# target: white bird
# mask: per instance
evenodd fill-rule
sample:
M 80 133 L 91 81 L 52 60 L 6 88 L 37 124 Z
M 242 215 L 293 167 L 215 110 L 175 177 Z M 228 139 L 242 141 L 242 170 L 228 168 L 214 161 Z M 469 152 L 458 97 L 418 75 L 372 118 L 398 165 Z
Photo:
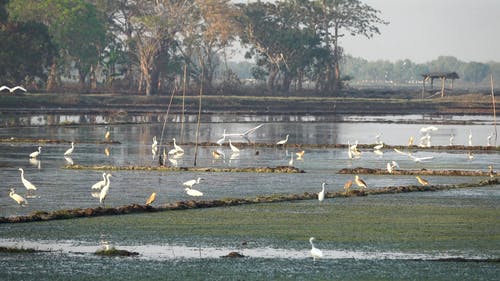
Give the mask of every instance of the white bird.
M 303 150 L 299 152 L 294 153 L 297 155 L 297 160 L 303 160 L 303 155 L 304 157 L 305 151 Z
M 73 159 L 69 156 L 64 156 L 64 158 L 68 164 L 69 165 L 71 166 L 75 164 L 74 163 Z
M 409 156 L 414 160 L 412 161 L 414 161 L 418 163 L 422 162 L 423 161 L 430 160 L 434 158 L 433 156 L 423 157 L 416 157 L 412 155 Z
M 173 138 L 173 143 L 175 150 L 179 153 L 184 153 L 184 151 L 181 147 L 176 144 L 176 140 L 177 139 Z
M 107 181 L 106 178 L 106 174 L 105 172 L 102 174 L 103 180 L 102 180 L 98 182 L 93 185 L 92 185 L 91 189 L 94 190 L 98 190 L 100 191 L 105 185 Z
M 20 86 L 16 86 L 12 88 L 11 88 L 7 86 L 4 85 L 0 87 L 0 92 L 4 90 L 8 90 L 10 93 L 14 93 L 16 90 L 20 90 L 25 92 L 27 91 L 24 87 Z
M 41 153 L 41 148 L 43 147 L 39 146 L 37 151 L 33 152 L 29 155 L 30 158 L 34 158 L 38 157 Z
M 399 164 L 395 161 L 391 161 L 391 165 L 393 169 L 396 168 L 400 168 Z
M 411 153 L 404 152 L 396 148 L 394 148 L 394 151 L 399 154 L 405 155 L 410 157 L 412 156 Z
M 454 145 L 454 135 L 452 134 L 449 139 L 449 144 L 450 146 Z
M 154 159 L 158 151 L 158 145 L 157 140 L 155 135 L 153 138 L 153 142 L 151 146 L 151 150 L 153 159 Z
M 74 149 L 74 142 L 71 142 L 71 148 L 67 149 L 64 154 L 64 156 L 69 156 L 73 153 Z
M 153 192 L 147 200 L 146 203 L 146 205 L 150 205 L 155 201 L 156 197 L 156 192 Z
M 320 203 L 324 200 L 325 196 L 325 185 L 327 185 L 327 183 L 323 182 L 322 185 L 322 189 L 318 194 L 318 199 Z
M 313 257 L 313 261 L 315 261 L 317 257 L 318 259 L 323 257 L 323 255 L 322 251 L 314 246 L 313 241 L 316 238 L 312 237 L 309 240 L 309 241 L 311 245 L 310 255 Z
M 197 190 L 187 187 L 186 186 L 185 190 L 188 195 L 198 197 L 203 195 L 203 193 Z
M 431 131 L 437 131 L 438 129 L 437 127 L 433 126 L 427 126 L 429 127 L 424 127 L 420 129 L 420 133 L 427 133 Z
M 392 167 L 391 163 L 388 162 L 386 166 L 387 171 L 392 174 L 393 170 L 393 165 Z
M 232 152 L 236 153 L 241 151 L 237 148 L 237 147 L 232 144 L 231 139 L 229 139 L 229 145 L 232 151 Z
M 471 146 L 472 146 L 472 132 L 470 129 L 468 137 L 468 145 Z
M 290 154 L 291 157 L 288 163 L 289 166 L 293 166 L 294 162 L 294 158 L 293 154 Z
M 355 181 L 354 181 L 358 187 L 367 188 L 367 183 L 366 185 L 365 181 L 358 177 L 360 176 L 356 175 L 355 176 Z
M 106 183 L 102 188 L 100 192 L 99 197 L 100 203 L 104 203 L 103 202 L 106 198 L 108 194 L 110 185 L 110 181 L 109 177 L 113 176 L 109 173 L 107 174 L 106 175 Z
M 15 189 L 13 188 L 11 188 L 10 191 L 9 196 L 14 200 L 20 205 L 24 205 L 28 203 L 23 197 L 15 193 Z
M 226 129 L 224 129 L 223 133 L 223 137 L 220 139 L 215 142 L 220 146 L 225 142 L 226 133 Z
M 281 140 L 276 143 L 276 145 L 283 145 L 287 143 L 289 136 L 288 134 L 287 134 L 284 140 Z
M 250 139 L 248 137 L 249 135 L 264 125 L 265 124 L 261 124 L 257 126 L 246 131 L 242 133 L 231 133 L 229 134 L 225 133 L 224 132 L 223 137 L 230 136 L 236 136 L 244 138 L 249 143 L 250 143 Z
M 375 151 L 376 150 L 381 150 L 379 149 L 383 148 L 384 145 L 383 142 L 380 142 L 379 144 L 373 147 Z
M 26 188 L 28 192 L 29 192 L 33 190 L 37 190 L 37 187 L 34 185 L 29 181 L 25 179 L 24 174 L 24 170 L 21 168 L 19 168 L 19 171 L 21 171 L 21 179 L 23 184 Z
M 491 146 L 491 141 L 492 135 L 489 135 L 487 138 L 487 146 Z
M 198 177 L 197 179 L 190 180 L 183 183 L 183 186 L 185 186 L 189 188 L 192 188 L 194 185 L 199 184 L 202 179 L 203 178 Z
M 378 144 L 382 144 L 382 142 L 380 138 L 381 137 L 381 133 L 379 133 L 375 136 L 376 140 L 377 145 Z
M 384 153 L 380 150 L 374 150 L 373 153 L 379 156 L 383 156 Z

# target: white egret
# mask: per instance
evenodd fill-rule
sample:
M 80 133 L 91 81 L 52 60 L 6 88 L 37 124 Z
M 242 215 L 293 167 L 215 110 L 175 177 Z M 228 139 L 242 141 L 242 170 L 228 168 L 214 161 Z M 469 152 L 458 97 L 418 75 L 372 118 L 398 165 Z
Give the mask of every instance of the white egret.
M 104 171 L 102 175 L 103 178 L 104 179 L 98 182 L 93 185 L 92 185 L 91 189 L 94 190 L 99 190 L 99 191 L 105 186 L 107 181 L 106 178 L 106 174 Z
M 327 183 L 323 182 L 322 185 L 322 189 L 318 194 L 318 199 L 320 203 L 324 200 L 325 196 L 325 185 L 327 185 Z
M 176 140 L 177 139 L 173 138 L 173 145 L 175 149 L 177 152 L 184 153 L 184 151 L 180 146 L 176 144 Z
M 147 200 L 146 203 L 146 205 L 150 205 L 155 201 L 156 197 L 156 192 L 153 192 Z
M 187 187 L 186 186 L 185 190 L 188 195 L 196 197 L 203 196 L 203 193 L 197 190 Z
M 151 150 L 153 159 L 154 159 L 158 151 L 158 145 L 157 140 L 155 135 L 153 138 L 153 142 L 151 146 Z
M 395 161 L 391 161 L 391 165 L 393 169 L 396 168 L 400 168 L 399 164 Z
M 8 90 L 10 93 L 14 93 L 16 90 L 20 90 L 24 92 L 28 91 L 23 87 L 21 86 L 16 86 L 12 88 L 11 88 L 7 86 L 4 85 L 0 87 L 0 92 L 4 90 Z
M 110 131 L 108 127 L 104 136 L 105 140 L 108 141 L 110 140 Z
M 255 131 L 264 125 L 265 124 L 261 124 L 257 126 L 246 131 L 242 133 L 231 133 L 229 134 L 225 133 L 224 132 L 223 137 L 230 136 L 236 136 L 244 138 L 249 143 L 250 143 L 250 139 L 248 138 L 249 134 L 253 133 Z
M 225 142 L 226 133 L 226 129 L 224 129 L 223 133 L 223 137 L 220 139 L 215 142 L 220 146 Z
M 469 130 L 468 141 L 468 145 L 471 146 L 472 146 L 472 132 L 473 131 Z
M 21 168 L 19 168 L 19 171 L 21 171 L 21 179 L 23 184 L 26 188 L 29 194 L 30 191 L 37 190 L 37 187 L 34 185 L 24 177 L 24 170 Z
M 394 151 L 399 154 L 405 155 L 411 157 L 411 153 L 404 152 L 396 148 L 394 148 Z
M 349 159 L 353 159 L 353 156 L 350 143 L 349 142 L 348 140 L 348 157 Z
M 202 181 L 203 179 L 199 177 L 196 179 L 190 180 L 183 183 L 183 187 L 184 186 L 191 188 L 195 185 L 200 183 L 201 179 Z
M 489 135 L 487 138 L 487 146 L 491 146 L 491 141 L 492 135 Z
M 276 143 L 276 145 L 285 145 L 287 142 L 289 137 L 288 133 L 285 138 L 286 139 L 281 140 Z
M 33 152 L 29 155 L 30 158 L 34 158 L 38 157 L 41 153 L 41 148 L 43 147 L 39 146 L 37 151 Z
M 379 156 L 383 156 L 384 153 L 380 150 L 374 150 L 373 153 Z
M 452 146 L 454 145 L 454 135 L 452 135 L 454 134 L 450 135 L 449 141 L 449 145 Z
M 359 176 L 357 175 L 355 175 L 355 181 L 354 181 L 358 187 L 367 188 L 367 185 L 363 179 L 359 178 Z
M 429 127 L 424 127 L 420 129 L 420 133 L 427 133 L 431 131 L 437 131 L 438 129 L 437 127 L 433 126 L 427 126 Z
M 377 145 L 378 144 L 382 144 L 382 142 L 380 138 L 381 138 L 381 133 L 379 133 L 375 136 L 376 140 Z
M 474 156 L 472 152 L 470 151 L 469 151 L 467 156 L 468 158 L 468 160 L 473 160 Z
M 64 156 L 64 158 L 68 164 L 68 165 L 72 166 L 70 165 L 74 165 L 74 163 L 73 159 L 69 156 Z
M 106 175 L 106 183 L 102 188 L 99 194 L 99 197 L 100 203 L 104 203 L 103 202 L 106 198 L 108 194 L 110 185 L 110 181 L 109 177 L 113 176 L 109 173 L 107 174 Z
M 36 158 L 30 158 L 29 161 L 30 164 L 38 168 L 39 169 L 41 169 L 41 161 Z
M 375 151 L 376 150 L 381 150 L 379 149 L 383 148 L 384 145 L 383 142 L 380 142 L 379 144 L 373 147 Z
M 312 237 L 309 240 L 309 241 L 311 245 L 310 255 L 313 257 L 313 261 L 315 261 L 318 257 L 318 259 L 323 257 L 323 255 L 322 251 L 314 246 L 313 241 L 316 238 Z
M 392 174 L 393 172 L 393 165 L 392 167 L 391 163 L 388 162 L 386 166 L 387 172 Z
M 67 149 L 64 154 L 64 156 L 69 156 L 73 153 L 74 149 L 74 142 L 71 142 L 71 148 Z
M 495 173 L 493 170 L 493 166 L 491 165 L 488 166 L 488 171 L 490 178 L 493 178 Z
M 424 179 L 419 176 L 416 176 L 416 178 L 420 184 L 422 184 L 424 186 L 428 185 L 429 183 L 428 181 Z
M 413 136 L 410 136 L 409 140 L 408 141 L 408 146 L 413 146 L 414 139 Z
M 215 159 L 219 159 L 223 158 L 223 159 L 225 158 L 225 154 L 221 151 L 219 150 L 215 150 L 213 151 L 212 152 L 212 157 Z
M 25 199 L 21 196 L 15 193 L 15 189 L 13 188 L 11 188 L 10 191 L 9 196 L 14 200 L 20 205 L 24 205 L 28 203 L 26 199 Z
M 231 139 L 229 139 L 229 145 L 232 151 L 233 152 L 238 153 L 236 152 L 240 152 L 240 149 L 239 149 L 235 146 L 232 144 Z
M 414 162 L 420 163 L 420 162 L 433 159 L 434 158 L 433 156 L 423 157 L 416 157 L 412 155 L 410 155 L 410 158 L 412 158 Z

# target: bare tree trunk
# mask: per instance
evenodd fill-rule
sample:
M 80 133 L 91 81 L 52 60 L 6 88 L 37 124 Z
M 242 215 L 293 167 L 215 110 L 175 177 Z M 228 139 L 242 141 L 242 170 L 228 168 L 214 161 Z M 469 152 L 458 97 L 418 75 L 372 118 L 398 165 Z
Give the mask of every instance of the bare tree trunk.
M 51 66 L 49 75 L 47 79 L 47 81 L 46 90 L 49 92 L 54 90 L 56 86 L 57 66 L 55 58 L 54 58 L 52 63 Z
M 268 78 L 267 86 L 269 91 L 272 92 L 274 91 L 274 87 L 276 78 L 279 72 L 279 70 L 275 67 L 273 67 L 270 72 Z

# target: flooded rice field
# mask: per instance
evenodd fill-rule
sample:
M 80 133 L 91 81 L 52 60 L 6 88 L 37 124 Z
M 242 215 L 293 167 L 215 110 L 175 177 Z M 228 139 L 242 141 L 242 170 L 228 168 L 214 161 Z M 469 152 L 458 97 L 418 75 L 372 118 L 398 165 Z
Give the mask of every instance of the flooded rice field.
M 500 185 L 477 188 L 349 198 L 328 199 L 321 203 L 315 200 L 242 206 L 14 224 L 0 224 L 0 246 L 38 249 L 49 252 L 27 253 L 0 253 L 1 280 L 57 279 L 88 280 L 100 275 L 112 280 L 164 279 L 215 280 L 225 279 L 238 280 L 286 279 L 303 280 L 352 280 L 369 279 L 392 280 L 454 280 L 458 279 L 493 280 L 500 274 L 500 263 L 483 261 L 500 257 Z M 387 162 L 396 161 L 402 170 L 425 169 L 487 171 L 490 164 L 496 171 L 500 166 L 498 150 L 434 150 L 417 147 L 422 138 L 438 146 L 457 145 L 494 146 L 494 130 L 489 117 L 368 116 L 322 117 L 297 116 L 293 117 L 215 115 L 201 123 L 198 141 L 214 143 L 227 134 L 223 144 L 195 148 L 196 124 L 192 122 L 181 124 L 176 116 L 164 124 L 161 116 L 108 124 L 111 118 L 94 117 L 82 122 L 80 118 L 36 116 L 9 122 L 16 125 L 0 128 L 0 139 L 13 139 L 0 144 L 0 217 L 26 215 L 36 211 L 51 211 L 76 208 L 115 207 L 134 203 L 144 204 L 153 191 L 157 194 L 154 205 L 190 200 L 256 197 L 260 195 L 318 193 L 324 181 L 328 192 L 343 191 L 345 181 L 354 180 L 354 175 L 336 173 L 341 169 L 359 167 L 385 169 Z M 196 158 L 196 167 L 273 167 L 293 165 L 306 173 L 283 173 L 160 171 L 111 171 L 109 191 L 104 203 L 92 195 L 91 186 L 101 179 L 103 171 L 66 169 L 66 165 L 158 166 L 158 156 L 153 157 L 151 145 L 154 135 L 158 141 L 159 152 L 173 150 L 172 137 L 185 153 L 170 157 L 169 166 L 192 167 Z M 411 136 L 415 144 L 409 151 L 413 158 L 388 148 L 363 148 L 359 157 L 349 158 L 347 148 L 308 148 L 306 144 L 366 144 L 407 145 Z M 413 175 L 360 175 L 370 188 L 419 184 Z M 92 254 L 101 247 L 104 240 L 119 248 L 140 253 L 138 257 L 98 257 Z M 431 184 L 476 183 L 485 177 L 425 176 Z M 286 145 L 248 146 L 240 134 L 261 124 L 265 124 L 247 136 L 251 142 L 273 144 L 288 137 Z M 204 179 L 192 188 L 204 193 L 200 198 L 187 195 L 182 183 L 199 177 Z M 323 251 L 323 258 L 314 262 L 309 254 L 311 235 L 317 238 L 314 245 Z M 29 203 L 21 207 L 8 196 L 11 187 Z M 28 193 L 22 182 L 20 168 L 24 169 L 24 177 L 38 188 Z M 234 250 L 246 256 L 242 259 L 219 258 Z M 73 140 L 75 147 L 71 156 L 63 156 Z M 39 144 L 36 139 L 61 140 L 57 143 Z M 41 154 L 35 159 L 28 156 L 41 145 Z M 114 142 L 103 143 L 107 131 Z M 228 139 L 241 150 L 233 153 Z M 295 153 L 305 150 L 301 160 Z M 304 148 L 296 148 L 293 144 L 303 144 Z M 460 263 L 459 259 L 476 260 Z M 20 142 L 15 139 L 33 139 Z

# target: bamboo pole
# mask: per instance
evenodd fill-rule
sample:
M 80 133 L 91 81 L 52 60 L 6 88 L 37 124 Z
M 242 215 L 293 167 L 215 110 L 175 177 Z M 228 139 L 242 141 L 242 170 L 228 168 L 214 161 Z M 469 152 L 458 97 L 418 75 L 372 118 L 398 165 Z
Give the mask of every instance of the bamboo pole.
M 493 116 L 493 120 L 495 133 L 495 137 L 494 141 L 495 147 L 497 143 L 497 134 L 496 117 L 496 106 L 494 92 L 494 88 L 493 77 L 491 73 L 490 78 L 491 94 L 492 100 Z
M 200 88 L 199 99 L 198 118 L 197 122 L 196 135 L 195 151 L 194 160 L 194 166 L 196 166 L 197 162 L 197 157 L 199 138 L 199 132 L 201 120 L 201 119 L 202 97 L 204 84 L 204 68 L 202 64 L 201 71 L 201 75 Z
M 184 135 L 185 109 L 185 102 L 186 88 L 187 70 L 187 64 L 184 65 L 183 82 L 183 87 L 182 104 L 181 123 L 181 131 L 180 135 L 181 139 L 181 143 L 185 142 L 184 141 Z

